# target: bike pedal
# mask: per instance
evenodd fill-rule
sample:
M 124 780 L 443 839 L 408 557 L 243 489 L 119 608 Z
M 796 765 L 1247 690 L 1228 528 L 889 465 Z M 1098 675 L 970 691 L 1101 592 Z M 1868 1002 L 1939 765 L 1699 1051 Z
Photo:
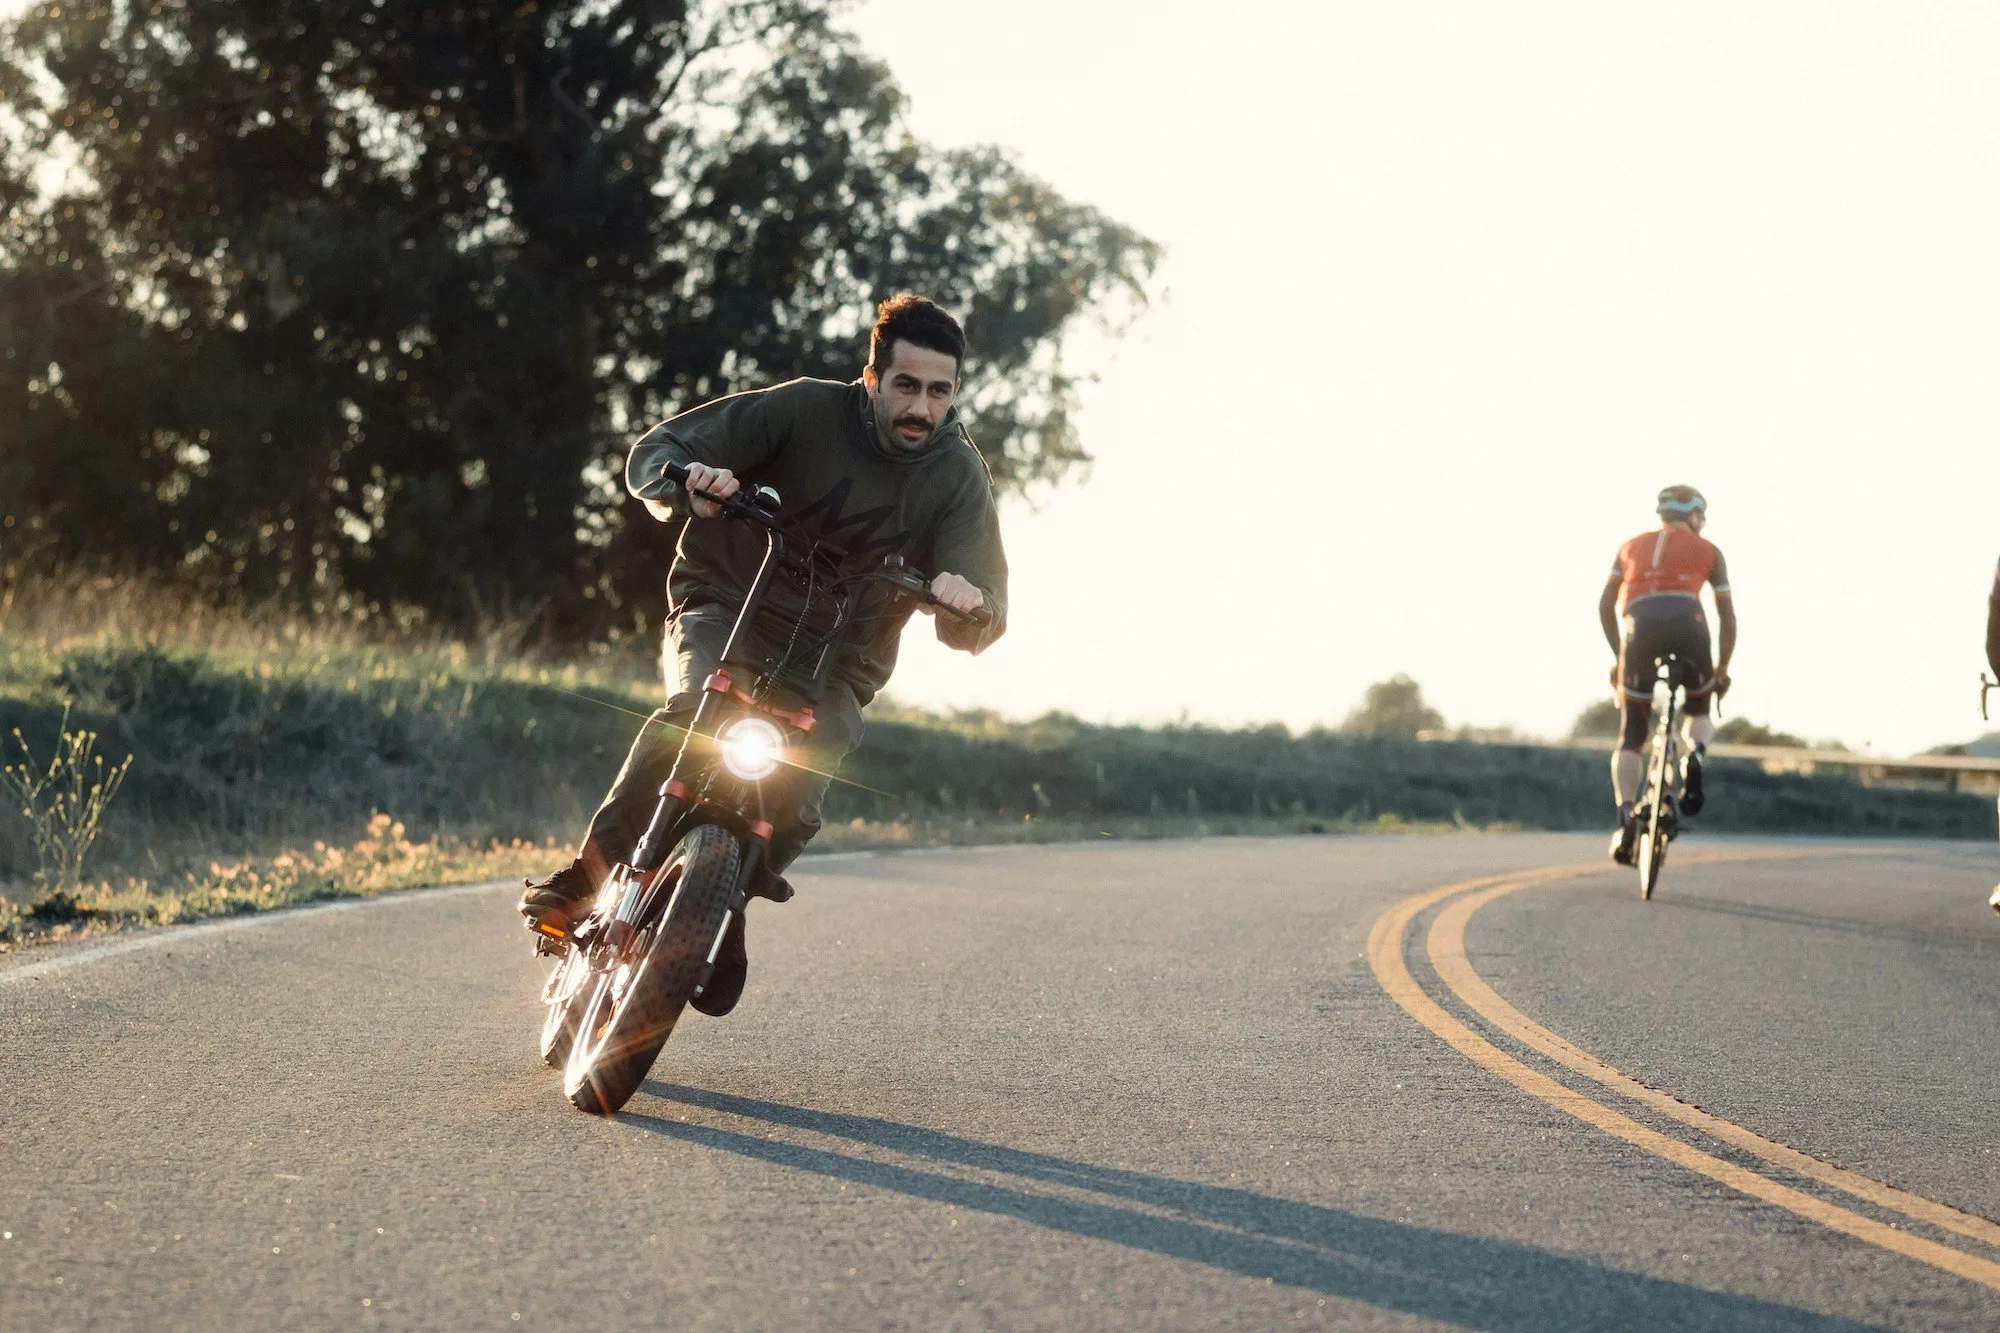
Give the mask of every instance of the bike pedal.
M 571 943 L 571 935 L 562 925 L 544 916 L 534 916 L 527 919 L 528 929 L 538 937 L 538 943 L 544 939 L 562 944 Z

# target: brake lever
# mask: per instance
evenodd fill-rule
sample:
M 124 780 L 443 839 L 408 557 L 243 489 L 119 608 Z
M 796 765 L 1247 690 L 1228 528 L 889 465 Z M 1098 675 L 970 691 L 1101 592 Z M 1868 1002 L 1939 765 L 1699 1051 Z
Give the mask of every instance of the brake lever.
M 1985 672 L 1981 672 L 1980 704 L 1982 720 L 1989 720 L 1987 699 L 1990 692 L 1995 689 L 2000 687 L 2000 682 L 1989 678 Z

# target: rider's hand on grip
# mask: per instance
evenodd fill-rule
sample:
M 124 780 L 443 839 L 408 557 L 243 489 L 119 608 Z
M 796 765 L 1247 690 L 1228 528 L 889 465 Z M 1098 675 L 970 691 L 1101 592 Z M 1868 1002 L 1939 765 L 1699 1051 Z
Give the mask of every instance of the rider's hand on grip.
M 933 579 L 930 589 L 932 597 L 946 609 L 969 618 L 984 609 L 984 595 L 978 587 L 963 577 L 952 573 L 941 573 Z M 919 607 L 927 614 L 935 613 L 933 605 L 926 602 Z
M 739 491 L 741 483 L 729 469 L 720 469 L 699 463 L 689 463 L 682 471 L 685 475 L 677 478 L 688 492 L 692 512 L 699 518 L 715 518 L 722 510 L 713 500 L 730 498 Z

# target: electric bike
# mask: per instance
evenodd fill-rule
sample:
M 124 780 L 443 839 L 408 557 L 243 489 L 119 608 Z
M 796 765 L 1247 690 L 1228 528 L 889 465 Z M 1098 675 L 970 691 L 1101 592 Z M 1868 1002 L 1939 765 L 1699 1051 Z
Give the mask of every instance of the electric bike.
M 612 869 L 586 917 L 570 930 L 545 919 L 533 922 L 537 953 L 557 960 L 544 992 L 543 1059 L 562 1070 L 565 1096 L 582 1111 L 611 1116 L 636 1092 L 690 1002 L 698 1008 L 731 926 L 753 896 L 784 902 L 790 889 L 767 869 L 773 826 L 767 808 L 767 785 L 785 782 L 789 756 L 813 733 L 814 715 L 849 636 L 911 600 L 959 616 L 930 592 L 929 580 L 894 554 L 861 573 L 845 572 L 845 552 L 795 531 L 779 517 L 780 496 L 766 486 L 715 501 L 723 518 L 763 529 L 766 552 L 730 630 L 718 669 L 706 679 L 648 826 L 628 860 Z M 767 605 L 773 584 L 782 578 L 805 590 L 805 602 L 775 658 L 758 650 L 760 621 L 789 618 Z M 814 606 L 829 608 L 832 623 L 807 628 Z M 669 463 L 664 475 L 685 486 L 686 469 Z

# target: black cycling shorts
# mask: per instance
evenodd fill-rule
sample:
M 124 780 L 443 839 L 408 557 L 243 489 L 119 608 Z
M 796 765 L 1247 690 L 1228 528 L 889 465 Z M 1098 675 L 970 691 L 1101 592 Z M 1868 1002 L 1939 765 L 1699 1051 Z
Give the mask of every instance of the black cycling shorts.
M 1672 652 L 1683 664 L 1683 682 L 1689 715 L 1706 714 L 1714 681 L 1708 625 L 1700 601 L 1675 595 L 1643 598 L 1628 607 L 1623 619 L 1623 644 L 1620 660 L 1620 680 L 1625 698 L 1633 703 L 1650 702 L 1653 694 L 1657 659 Z

